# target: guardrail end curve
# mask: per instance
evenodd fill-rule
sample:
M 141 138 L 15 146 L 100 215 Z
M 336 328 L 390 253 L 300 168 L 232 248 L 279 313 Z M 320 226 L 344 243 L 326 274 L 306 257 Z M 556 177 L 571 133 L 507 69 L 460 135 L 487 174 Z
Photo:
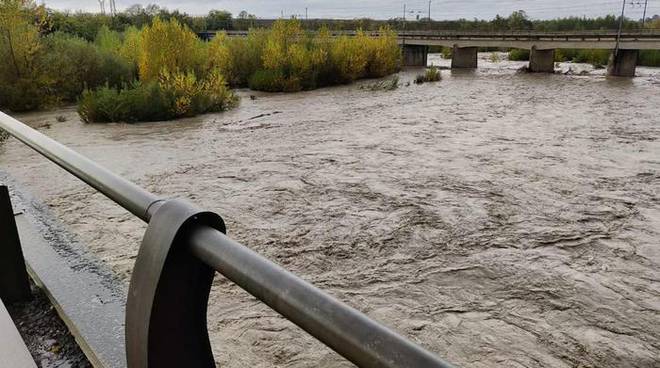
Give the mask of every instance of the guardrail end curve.
M 185 201 L 175 199 L 164 202 L 155 212 L 151 218 L 140 248 L 132 274 L 126 308 L 126 352 L 128 368 L 162 368 L 173 367 L 214 368 L 215 364 L 207 329 L 207 303 L 215 271 L 189 252 L 189 233 L 195 226 L 209 226 L 225 233 L 224 220 L 217 214 L 200 210 Z

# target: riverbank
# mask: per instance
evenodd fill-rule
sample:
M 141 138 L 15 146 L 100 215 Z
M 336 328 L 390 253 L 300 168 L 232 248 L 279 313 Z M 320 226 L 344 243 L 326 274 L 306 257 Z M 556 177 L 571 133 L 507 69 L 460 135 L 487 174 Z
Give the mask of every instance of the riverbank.
M 332 36 L 328 28 L 314 33 L 304 30 L 297 19 L 279 20 L 266 29 L 251 29 L 245 37 L 230 37 L 219 33 L 207 43 L 177 18 L 161 19 L 158 15 L 139 27 L 131 26 L 118 32 L 100 23 L 91 41 L 66 31 L 54 32 L 50 24 L 56 14 L 49 13 L 43 5 L 37 6 L 34 2 L 8 1 L 0 4 L 0 13 L 3 17 L 0 27 L 3 40 L 0 44 L 0 52 L 7 55 L 8 62 L 0 65 L 0 108 L 9 111 L 31 111 L 76 101 L 81 119 L 86 122 L 134 122 L 170 120 L 226 110 L 235 106 L 237 101 L 230 87 L 247 87 L 256 90 L 274 92 L 294 92 L 314 89 L 325 86 L 350 83 L 358 79 L 388 76 L 400 69 L 401 55 L 395 32 L 383 27 L 375 37 L 358 30 L 354 35 Z
M 229 235 L 460 366 L 481 367 L 654 367 L 659 363 L 660 329 L 657 325 L 660 210 L 657 188 L 660 183 L 659 70 L 639 67 L 637 79 L 605 78 L 605 72 L 582 64 L 560 64 L 561 70 L 588 70 L 585 76 L 516 73 L 525 62 L 491 61 L 489 54 L 480 54 L 480 68 L 473 71 L 442 70 L 442 82 L 406 86 L 420 71 L 411 69 L 398 74 L 402 85 L 391 92 L 359 89 L 372 81 L 293 94 L 238 91 L 244 101 L 236 110 L 175 121 L 139 124 L 82 124 L 73 109 L 19 115 L 19 119 L 159 195 L 181 197 L 222 214 L 226 221 Z M 145 225 L 12 138 L 0 146 L 0 165 L 49 206 L 53 213 L 127 284 Z M 223 278 L 217 276 L 209 305 L 209 327 L 218 364 L 228 367 L 349 367 L 341 358 Z M 429 62 L 442 66 L 451 62 L 432 55 Z M 66 122 L 55 123 L 56 115 L 65 115 Z

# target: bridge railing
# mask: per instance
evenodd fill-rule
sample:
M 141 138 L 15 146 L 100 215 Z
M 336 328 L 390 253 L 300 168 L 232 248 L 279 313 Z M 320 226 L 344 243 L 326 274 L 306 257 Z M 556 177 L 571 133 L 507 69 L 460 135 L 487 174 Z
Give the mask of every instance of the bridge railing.
M 396 32 L 399 37 L 413 37 L 417 36 L 438 37 L 487 37 L 491 38 L 500 37 L 600 37 L 617 37 L 617 30 L 590 30 L 568 31 L 545 31 L 523 30 L 487 31 L 471 31 L 449 30 L 419 30 L 409 31 L 397 30 Z M 621 37 L 660 37 L 660 30 L 654 29 L 633 29 L 622 31 Z M 223 32 L 230 36 L 247 36 L 248 31 L 205 31 L 198 34 L 207 34 L 211 35 L 219 32 Z M 347 35 L 350 36 L 356 35 L 359 31 L 353 31 L 345 30 L 343 31 L 332 31 L 329 33 L 333 36 Z M 377 36 L 381 33 L 377 31 L 364 31 L 368 35 Z
M 46 157 L 103 194 L 148 224 L 132 275 L 126 307 L 125 331 L 127 364 L 129 368 L 155 367 L 215 367 L 207 330 L 206 311 L 212 281 L 216 271 L 220 273 L 359 367 L 450 367 L 451 365 L 433 354 L 336 299 L 262 256 L 226 236 L 224 223 L 220 215 L 201 210 L 190 204 L 180 200 L 163 199 L 116 175 L 87 158 L 0 111 L 0 128 Z

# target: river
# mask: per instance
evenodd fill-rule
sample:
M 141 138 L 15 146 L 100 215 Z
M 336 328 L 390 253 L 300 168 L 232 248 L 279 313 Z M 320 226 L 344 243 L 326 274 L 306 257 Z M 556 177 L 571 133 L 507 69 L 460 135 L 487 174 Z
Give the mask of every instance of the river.
M 588 75 L 517 73 L 524 62 L 499 61 L 481 53 L 477 71 L 443 71 L 440 83 L 408 84 L 420 70 L 408 69 L 399 74 L 401 86 L 392 91 L 363 88 L 374 81 L 292 94 L 268 94 L 243 90 L 241 106 L 228 112 L 169 122 L 134 124 L 83 124 L 73 108 L 18 115 L 16 117 L 158 195 L 184 198 L 224 216 L 229 235 L 461 367 L 659 367 L 660 359 L 660 69 L 639 67 L 636 79 L 605 78 L 605 72 L 586 65 L 560 64 L 562 71 L 588 71 Z M 131 215 L 12 138 L 0 146 L 0 166 L 45 203 L 70 231 L 127 284 L 145 226 Z M 209 327 L 218 365 L 225 367 L 344 367 L 350 364 L 219 275 L 214 283 L 209 312 Z M 432 54 L 429 61 L 438 66 L 449 63 Z

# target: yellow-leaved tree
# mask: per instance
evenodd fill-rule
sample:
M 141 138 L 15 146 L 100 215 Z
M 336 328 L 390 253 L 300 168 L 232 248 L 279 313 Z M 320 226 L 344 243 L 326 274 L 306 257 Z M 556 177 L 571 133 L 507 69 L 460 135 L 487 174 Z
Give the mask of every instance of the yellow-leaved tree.
M 317 86 L 317 78 L 327 58 L 327 50 L 320 47 L 313 35 L 305 33 L 299 21 L 295 20 L 284 21 L 280 20 L 276 22 L 267 34 L 262 57 L 264 71 L 260 72 L 263 79 L 270 85 L 269 89 L 291 91 L 314 88 Z
M 125 60 L 134 64 L 137 69 L 140 61 L 142 37 L 140 30 L 134 26 L 129 26 L 124 32 L 123 42 L 122 43 L 119 50 L 119 55 Z
M 30 109 L 38 107 L 46 96 L 45 92 L 48 81 L 45 75 L 41 71 L 40 59 L 43 47 L 40 37 L 40 31 L 46 19 L 44 7 L 35 5 L 32 0 L 0 0 L 0 60 L 0 106 L 7 106 L 15 110 Z
M 155 18 L 152 24 L 144 28 L 141 33 L 139 63 L 139 73 L 141 80 L 146 81 L 157 80 L 162 71 L 177 72 L 200 72 L 204 57 L 201 53 L 205 48 L 195 34 L 189 29 L 174 19 L 165 21 Z
M 206 67 L 209 71 L 214 70 L 219 71 L 227 80 L 231 81 L 234 77 L 232 74 L 232 57 L 230 53 L 229 40 L 226 33 L 218 33 L 208 44 L 207 48 Z
M 34 17 L 38 9 L 32 1 L 26 0 L 0 0 L 0 51 L 2 58 L 6 62 L 0 63 L 2 67 L 3 76 L 11 78 L 20 78 L 30 75 L 34 70 L 36 57 L 40 51 L 42 47 L 39 34 L 39 29 L 34 22 Z
M 365 76 L 366 72 L 366 68 L 369 61 L 369 47 L 368 49 L 369 38 L 361 30 L 355 36 L 351 37 L 345 35 L 338 37 L 332 45 L 330 52 L 330 59 L 335 69 L 337 79 L 341 82 L 345 83 L 350 82 Z
M 401 56 L 401 51 L 398 45 L 396 33 L 390 29 L 384 27 L 380 29 L 378 37 L 373 37 L 368 40 L 369 44 L 369 59 L 367 67 L 367 73 L 369 77 L 382 77 L 395 72 L 400 68 Z

